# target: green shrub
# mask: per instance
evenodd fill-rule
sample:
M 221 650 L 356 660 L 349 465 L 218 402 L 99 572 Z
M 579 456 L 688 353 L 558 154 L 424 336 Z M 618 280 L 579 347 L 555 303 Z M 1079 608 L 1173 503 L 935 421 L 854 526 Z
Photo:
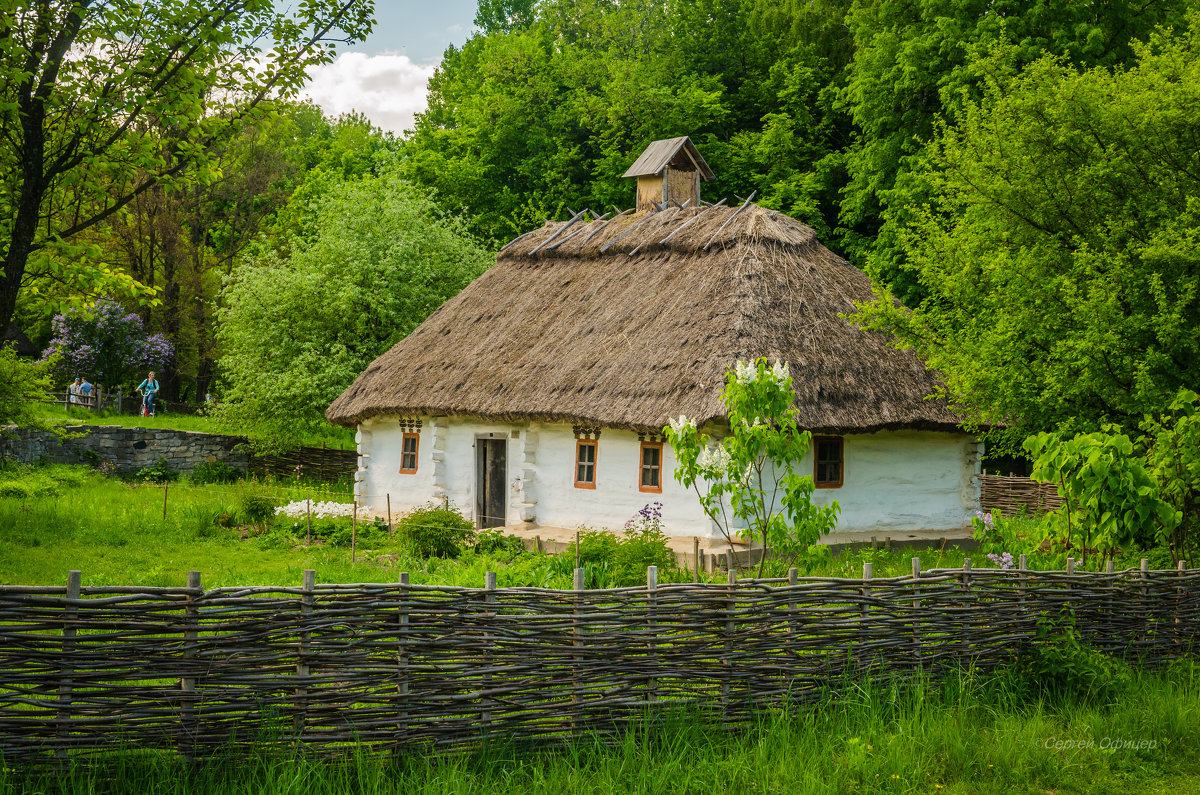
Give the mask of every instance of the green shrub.
M 41 468 L 40 473 L 56 483 L 69 488 L 77 488 L 86 484 L 91 474 L 90 470 L 84 467 L 61 464 L 53 464 Z
M 675 555 L 668 546 L 661 519 L 661 503 L 653 503 L 646 506 L 626 524 L 624 531 L 619 534 L 601 530 L 581 530 L 578 544 L 578 560 L 584 569 L 585 587 L 592 588 L 624 587 L 645 584 L 648 566 L 657 566 L 662 579 L 677 569 Z M 555 569 L 559 574 L 571 575 L 575 564 L 576 549 L 574 545 L 555 557 Z
M 243 518 L 249 523 L 257 525 L 265 525 L 275 514 L 275 504 L 271 498 L 259 495 L 248 494 L 242 496 L 240 508 Z
M 524 552 L 524 545 L 521 538 L 515 536 L 504 534 L 501 530 L 493 528 L 478 530 L 474 548 L 477 553 L 484 554 L 490 554 L 502 558 L 512 558 Z
M 171 467 L 168 461 L 164 458 L 160 458 L 154 465 L 140 469 L 133 477 L 133 481 L 142 482 L 165 483 L 176 481 L 179 477 L 179 473 Z
M 27 482 L 20 480 L 9 480 L 5 481 L 0 481 L 0 497 L 4 497 L 20 499 L 30 499 L 34 497 L 32 490 Z
M 1128 687 L 1131 681 L 1131 672 L 1125 663 L 1083 643 L 1078 634 L 1070 607 L 1065 605 L 1057 615 L 1047 613 L 1039 618 L 1037 635 L 1031 646 L 1007 671 L 1009 678 L 1030 696 L 1058 703 L 1083 703 L 1108 701 Z
M 431 504 L 413 512 L 399 521 L 396 527 L 398 537 L 413 553 L 422 557 L 458 557 L 466 547 L 475 543 L 475 529 L 473 523 L 452 508 Z
M 232 483 L 237 481 L 243 476 L 240 471 L 227 463 L 222 461 L 203 462 L 195 467 L 188 476 L 190 482 L 194 484 Z

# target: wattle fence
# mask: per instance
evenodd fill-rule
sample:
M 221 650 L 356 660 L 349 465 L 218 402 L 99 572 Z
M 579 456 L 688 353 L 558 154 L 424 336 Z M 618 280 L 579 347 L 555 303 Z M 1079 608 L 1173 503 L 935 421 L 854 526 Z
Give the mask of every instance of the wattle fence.
M 205 590 L 194 572 L 187 588 L 82 587 L 75 571 L 65 587 L 0 586 L 0 751 L 6 764 L 46 761 L 122 747 L 159 748 L 190 755 L 256 743 L 346 753 L 352 743 L 369 751 L 465 747 L 492 736 L 542 743 L 617 730 L 653 710 L 686 705 L 733 725 L 769 705 L 812 702 L 847 674 L 903 680 L 965 664 L 988 669 L 1012 660 L 1036 641 L 1040 621 L 1070 609 L 1077 632 L 1089 645 L 1140 664 L 1155 665 L 1192 653 L 1200 625 L 1200 569 L 1087 573 L 969 568 L 921 572 L 916 560 L 912 576 L 870 579 L 790 579 L 659 585 L 652 569 L 645 587 L 602 590 L 575 589 L 497 588 L 491 573 L 484 589 L 411 585 L 404 574 L 396 584 L 317 585 L 309 571 L 300 587 L 227 587 Z
M 1058 509 L 1064 502 L 1054 484 L 1037 482 L 1023 476 L 1007 476 L 985 473 L 981 474 L 981 506 L 984 511 L 1000 511 L 1004 517 L 1011 517 L 1023 514 L 1034 516 Z

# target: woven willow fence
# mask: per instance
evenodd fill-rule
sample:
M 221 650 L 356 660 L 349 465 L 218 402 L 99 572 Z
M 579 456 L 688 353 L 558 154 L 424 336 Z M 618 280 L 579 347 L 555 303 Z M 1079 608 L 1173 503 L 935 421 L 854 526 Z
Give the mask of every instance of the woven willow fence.
M 1079 634 L 1096 647 L 1148 665 L 1189 654 L 1200 626 L 1200 570 L 1082 573 L 957 569 L 922 572 L 914 559 L 914 576 L 887 578 L 778 580 L 658 586 L 651 570 L 647 586 L 612 590 L 496 589 L 493 573 L 483 589 L 397 584 L 316 585 L 309 571 L 303 587 L 202 588 L 195 572 L 186 588 L 82 587 L 76 571 L 65 587 L 0 587 L 0 750 L 6 762 L 45 760 L 120 746 L 158 747 L 190 754 L 248 743 L 301 744 L 327 752 L 346 751 L 349 742 L 371 750 L 462 746 L 492 735 L 543 742 L 616 729 L 654 709 L 681 704 L 714 710 L 725 724 L 744 720 L 766 705 L 813 700 L 846 673 L 903 679 L 967 663 L 986 668 L 1010 660 L 1036 636 L 1039 618 L 1070 604 Z
M 1023 476 L 1006 476 L 984 473 L 981 477 L 981 504 L 984 511 L 1000 511 L 1003 516 L 1010 517 L 1022 514 L 1035 515 L 1046 513 L 1057 509 L 1063 505 L 1063 499 L 1059 496 L 1057 488 L 1053 483 L 1040 483 Z

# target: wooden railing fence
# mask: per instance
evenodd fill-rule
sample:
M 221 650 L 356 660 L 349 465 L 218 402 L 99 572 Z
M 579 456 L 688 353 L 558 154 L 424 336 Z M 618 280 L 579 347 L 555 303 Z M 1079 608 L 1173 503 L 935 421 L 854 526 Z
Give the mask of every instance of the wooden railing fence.
M 1004 517 L 1011 517 L 1023 514 L 1030 515 L 1038 515 L 1055 510 L 1062 506 L 1063 502 L 1055 485 L 1051 483 L 1040 483 L 1023 476 L 1007 476 L 992 474 L 985 471 L 981 476 L 981 506 L 984 511 L 999 511 Z
M 1200 570 L 1079 572 L 971 569 L 921 571 L 915 558 L 911 577 L 817 578 L 737 581 L 719 584 L 662 584 L 651 570 L 646 587 L 584 591 L 580 575 L 573 590 L 495 587 L 494 574 L 480 589 L 410 584 L 404 573 L 395 584 L 318 585 L 310 572 L 299 587 L 225 587 L 205 590 L 194 572 L 187 587 L 83 587 L 75 571 L 65 587 L 0 586 L 0 753 L 9 765 L 125 747 L 169 749 L 188 755 L 263 743 L 343 754 L 351 743 L 369 751 L 473 745 L 488 735 L 544 742 L 617 730 L 654 709 L 686 705 L 734 725 L 764 706 L 813 701 L 848 674 L 904 680 L 967 664 L 986 669 L 1009 661 L 1036 640 L 1039 620 L 1069 606 L 1079 636 L 1097 649 L 1151 666 L 1192 653 L 1200 624 Z

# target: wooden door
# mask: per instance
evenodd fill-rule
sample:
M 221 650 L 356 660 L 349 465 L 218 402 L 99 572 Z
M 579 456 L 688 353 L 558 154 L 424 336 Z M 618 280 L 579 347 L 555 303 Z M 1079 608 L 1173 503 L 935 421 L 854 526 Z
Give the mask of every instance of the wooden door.
M 506 524 L 506 467 L 507 439 L 493 439 L 481 438 L 476 440 L 477 459 L 476 514 L 478 528 L 500 527 Z

